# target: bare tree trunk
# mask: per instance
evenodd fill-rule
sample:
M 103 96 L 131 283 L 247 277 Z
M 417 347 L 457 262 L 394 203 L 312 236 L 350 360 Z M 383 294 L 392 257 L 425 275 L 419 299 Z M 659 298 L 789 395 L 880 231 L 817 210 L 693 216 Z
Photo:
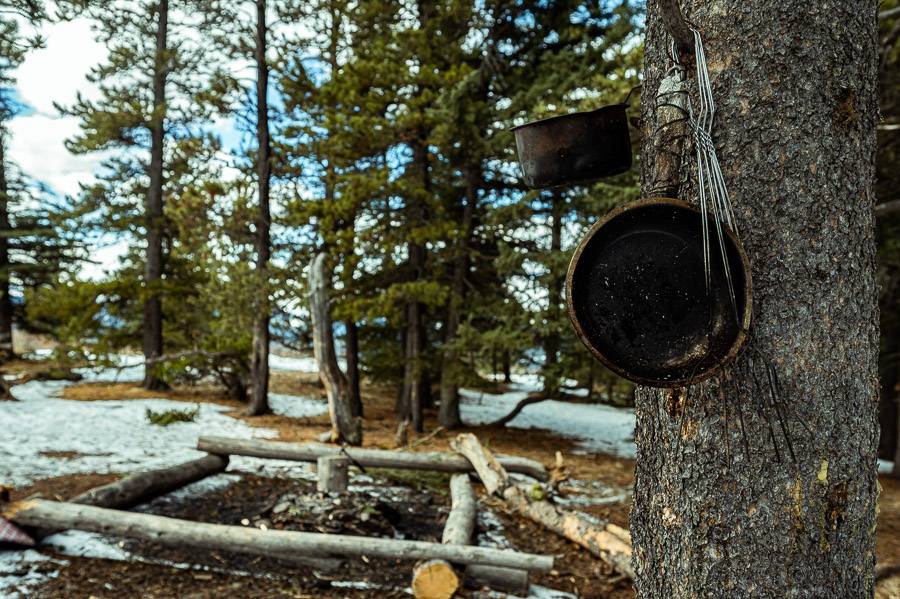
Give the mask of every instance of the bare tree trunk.
M 150 180 L 145 203 L 145 221 L 147 242 L 144 283 L 146 296 L 143 312 L 143 350 L 145 359 L 148 360 L 163 354 L 162 310 L 159 286 L 162 278 L 163 263 L 162 239 L 163 217 L 163 149 L 165 130 L 166 99 L 165 90 L 168 71 L 167 41 L 168 23 L 168 0 L 160 0 L 157 7 L 158 15 L 153 81 L 153 113 L 150 124 L 151 140 L 151 153 L 149 169 Z M 146 389 L 157 390 L 165 388 L 165 383 L 155 373 L 155 368 L 147 368 L 143 384 Z
M 330 287 L 331 275 L 327 270 L 328 255 L 322 251 L 311 261 L 308 278 L 310 309 L 314 339 L 314 353 L 320 378 L 327 392 L 330 419 L 332 424 L 331 441 L 336 442 L 343 442 L 359 446 L 362 442 L 362 433 L 361 418 L 354 416 L 350 402 L 348 384 L 346 377 L 338 365 L 335 349 L 330 304 Z
M 14 352 L 12 336 L 13 314 L 13 306 L 10 294 L 10 279 L 12 272 L 9 256 L 9 239 L 8 234 L 11 229 L 8 210 L 9 198 L 8 180 L 6 174 L 5 147 L 5 134 L 0 125 L 0 361 L 5 361 L 14 357 Z
M 465 278 L 469 263 L 467 252 L 471 236 L 474 211 L 478 200 L 478 192 L 480 181 L 480 165 L 469 165 L 466 169 L 466 200 L 463 210 L 460 236 L 454 259 L 450 298 L 448 308 L 445 343 L 450 347 L 445 351 L 441 373 L 439 419 L 440 425 L 447 429 L 457 428 L 462 424 L 459 407 L 459 379 L 462 367 L 458 350 L 452 347 L 457 335 L 465 289 Z
M 767 402 L 765 371 L 758 386 L 750 369 L 759 375 L 762 364 L 745 351 L 730 370 L 733 376 L 677 390 L 641 389 L 637 394 L 637 465 L 632 523 L 637 596 L 672 599 L 700 597 L 872 597 L 874 585 L 875 548 L 878 317 L 876 296 L 873 197 L 877 73 L 876 2 L 827 0 L 802 6 L 775 0 L 682 0 L 686 18 L 703 32 L 716 110 L 714 142 L 734 204 L 738 225 L 753 266 L 754 319 L 751 346 L 780 375 L 783 417 L 797 462 L 793 462 L 773 405 Z M 662 0 L 648 2 L 643 113 L 642 190 L 653 189 L 654 165 L 664 149 L 654 143 L 654 104 L 659 85 L 668 68 L 667 52 L 670 42 L 659 16 Z M 689 183 L 680 189 L 681 199 L 696 200 L 696 189 Z M 680 165 L 685 176 L 695 167 L 692 156 Z M 688 89 L 696 90 L 696 76 L 688 68 Z
M 503 373 L 504 377 L 503 382 L 508 384 L 512 382 L 511 377 L 511 358 L 510 353 L 507 349 L 503 354 Z
M 271 151 L 268 115 L 268 86 L 269 70 L 266 56 L 267 42 L 266 5 L 269 0 L 256 0 L 257 17 L 255 58 L 257 71 L 257 166 L 259 212 L 256 225 L 256 246 L 258 279 L 261 285 L 253 331 L 252 356 L 252 382 L 250 404 L 247 411 L 248 415 L 260 415 L 268 412 L 269 356 L 270 335 L 269 328 L 270 315 L 268 283 L 268 266 L 270 255 L 270 234 L 271 220 L 269 203 L 271 168 Z

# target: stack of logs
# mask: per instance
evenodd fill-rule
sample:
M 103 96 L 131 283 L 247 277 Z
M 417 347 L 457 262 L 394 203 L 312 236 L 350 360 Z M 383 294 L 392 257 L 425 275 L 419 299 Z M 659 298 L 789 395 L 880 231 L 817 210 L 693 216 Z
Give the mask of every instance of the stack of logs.
M 492 455 L 473 434 L 461 434 L 451 444 L 454 452 L 406 452 L 209 437 L 199 439 L 198 447 L 209 455 L 178 466 L 143 472 L 91 490 L 65 503 L 34 498 L 5 503 L 0 498 L 0 517 L 33 530 L 38 538 L 56 530 L 71 529 L 149 540 L 165 545 L 235 551 L 281 558 L 326 571 L 340 566 L 340 557 L 374 557 L 419 560 L 413 570 L 412 589 L 418 599 L 449 599 L 463 584 L 517 593 L 527 591 L 529 571 L 549 571 L 553 566 L 553 557 L 471 546 L 478 505 L 468 474 L 476 473 L 487 494 L 501 498 L 511 510 L 580 545 L 632 579 L 630 533 L 610 523 L 591 521 L 576 513 L 563 511 L 547 500 L 533 497 L 529 490 L 512 483 L 507 472 L 521 473 L 543 482 L 549 478 L 542 464 L 522 457 Z M 193 522 L 122 510 L 226 469 L 231 454 L 318 463 L 318 492 L 333 494 L 347 493 L 349 465 L 451 472 L 451 508 L 440 543 L 273 530 Z

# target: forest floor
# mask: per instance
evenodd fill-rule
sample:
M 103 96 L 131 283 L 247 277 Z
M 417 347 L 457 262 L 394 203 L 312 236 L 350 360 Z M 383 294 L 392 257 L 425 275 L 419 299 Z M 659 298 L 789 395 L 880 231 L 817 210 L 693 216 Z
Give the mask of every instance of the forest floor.
M 79 440 L 85 429 L 70 423 L 74 435 L 13 467 L 14 499 L 36 494 L 64 500 L 127 472 L 191 459 L 191 445 L 199 434 L 230 434 L 243 437 L 258 436 L 285 441 L 313 441 L 328 428 L 323 391 L 314 374 L 289 370 L 295 363 L 272 373 L 271 388 L 276 414 L 250 418 L 242 415 L 243 405 L 229 399 L 216 387 L 179 387 L 167 392 L 144 392 L 130 377 L 95 375 L 81 383 L 28 383 L 20 387 L 23 398 L 52 390 L 59 397 L 30 404 L 45 419 L 62 404 L 86 411 L 60 417 L 94 419 L 97 440 L 93 445 Z M 112 597 L 123 594 L 147 597 L 407 597 L 412 564 L 385 560 L 349 560 L 336 572 L 315 572 L 307 567 L 277 560 L 192 550 L 181 550 L 69 531 L 50 538 L 51 546 L 26 552 L 24 559 L 8 560 L 0 551 L 0 596 L 57 597 Z M 305 465 L 235 458 L 227 471 L 138 507 L 142 511 L 197 521 L 437 540 L 448 508 L 447 476 L 424 473 L 372 470 L 351 476 L 351 496 L 340 505 L 314 507 L 314 473 Z M 468 428 L 495 452 L 532 457 L 551 467 L 560 451 L 570 480 L 560 500 L 576 509 L 627 527 L 634 468 L 632 447 L 620 431 L 623 425 L 613 413 L 607 440 L 591 439 L 590 431 L 501 428 L 481 425 Z M 555 571 L 532 576 L 530 598 L 557 599 L 570 597 L 623 599 L 634 596 L 630 584 L 586 552 L 534 524 L 506 513 L 498 503 L 481 497 L 477 543 L 559 556 Z M 900 481 L 882 476 L 878 536 L 879 563 L 900 564 Z M 396 448 L 393 393 L 375 386 L 364 388 L 366 447 Z M 200 421 L 164 427 L 134 425 L 147 409 L 202 406 Z M 505 410 L 516 389 L 490 388 L 482 392 L 468 392 L 463 412 L 469 421 L 477 420 L 479 402 L 501 398 L 492 409 Z M 454 433 L 439 430 L 431 413 L 422 436 L 411 435 L 408 442 L 418 450 L 446 450 Z M 116 450 L 116 456 L 104 455 L 103 445 L 113 446 L 124 431 L 104 426 L 107 415 L 126 423 L 139 449 L 133 455 Z M 878 598 L 900 597 L 900 577 L 880 582 Z M 24 401 L 0 403 L 0 423 L 6 406 Z M 167 457 L 177 446 L 186 454 Z M 26 468 L 25 463 L 37 463 L 40 469 Z M 611 452 L 597 451 L 607 443 Z M 0 445 L 0 463 L 6 462 Z

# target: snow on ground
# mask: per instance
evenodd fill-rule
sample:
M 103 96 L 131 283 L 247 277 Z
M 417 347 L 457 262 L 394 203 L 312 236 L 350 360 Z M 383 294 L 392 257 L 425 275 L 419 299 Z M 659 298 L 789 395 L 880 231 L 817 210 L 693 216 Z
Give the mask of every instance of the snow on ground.
M 77 473 L 129 472 L 174 465 L 204 455 L 194 449 L 199 435 L 221 435 L 245 438 L 276 436 L 274 431 L 251 427 L 242 421 L 226 416 L 227 407 L 210 404 L 198 404 L 199 414 L 195 422 L 175 423 L 165 427 L 154 425 L 147 420 L 146 410 L 190 409 L 190 404 L 162 399 L 83 401 L 68 401 L 55 397 L 66 383 L 33 381 L 12 388 L 12 394 L 20 401 L 0 403 L 0 428 L 4 433 L 0 438 L 0 480 L 15 486 L 23 486 L 40 479 Z M 54 457 L 46 452 L 78 452 L 74 458 Z
M 635 420 L 634 410 L 598 404 L 585 404 L 547 400 L 528 406 L 506 426 L 519 429 L 542 429 L 556 432 L 564 436 L 576 439 L 582 450 L 601 452 L 633 459 L 636 450 L 633 439 Z M 541 389 L 539 379 L 533 375 L 514 376 L 513 391 L 500 394 L 493 394 L 461 389 L 461 414 L 464 422 L 471 424 L 482 424 L 496 420 L 506 415 L 530 392 Z
M 291 357 L 272 354 L 269 355 L 269 366 L 272 371 L 292 371 L 308 373 L 318 371 L 314 358 L 311 356 Z
M 47 567 L 55 564 L 60 566 L 67 565 L 67 561 L 53 558 L 34 550 L 24 551 L 0 551 L 0 595 L 6 599 L 16 599 L 29 596 L 28 589 L 32 586 L 59 575 Z
M 198 404 L 199 414 L 195 422 L 176 423 L 163 427 L 151 424 L 146 417 L 146 410 L 191 409 L 187 403 L 162 399 L 108 400 L 84 402 L 59 399 L 58 395 L 69 381 L 33 381 L 13 387 L 12 392 L 18 402 L 0 402 L 0 428 L 4 433 L 0 438 L 0 481 L 15 486 L 24 486 L 34 481 L 50 477 L 78 473 L 128 472 L 174 465 L 204 455 L 194 449 L 199 435 L 219 435 L 243 438 L 276 436 L 274 430 L 252 427 L 223 413 L 232 408 L 213 404 Z M 314 416 L 328 411 L 324 400 L 272 393 L 271 400 L 274 413 L 294 417 Z M 110 380 L 121 373 L 113 369 L 86 372 L 87 380 Z M 252 470 L 259 470 L 259 464 L 239 458 L 234 465 L 245 464 Z M 46 455 L 47 452 L 78 452 L 74 458 Z M 127 370 L 126 375 L 135 376 L 143 374 Z

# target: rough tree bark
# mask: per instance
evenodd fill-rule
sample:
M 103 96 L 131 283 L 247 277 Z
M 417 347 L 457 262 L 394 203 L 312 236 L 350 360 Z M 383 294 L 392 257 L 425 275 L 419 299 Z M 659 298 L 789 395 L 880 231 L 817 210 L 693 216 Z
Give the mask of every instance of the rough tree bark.
M 320 378 L 326 390 L 332 427 L 331 438 L 333 442 L 343 442 L 359 446 L 362 442 L 362 432 L 361 419 L 354 416 L 350 402 L 348 381 L 338 364 L 335 349 L 330 301 L 330 286 L 331 274 L 327 269 L 328 255 L 322 251 L 311 261 L 308 278 L 310 309 L 314 340 L 314 354 Z
M 0 128 L 0 361 L 4 361 L 14 357 L 12 335 L 13 313 L 13 307 L 10 295 L 10 286 L 11 266 L 9 258 L 9 239 L 7 235 L 10 229 L 8 206 L 9 198 L 8 180 L 6 174 L 5 147 L 5 139 L 4 132 Z M 0 389 L 0 395 L 4 394 Z
M 149 168 L 149 184 L 145 200 L 145 221 L 147 242 L 144 277 L 145 295 L 143 310 L 143 351 L 145 359 L 149 360 L 163 354 L 162 309 L 159 287 L 162 278 L 163 260 L 162 239 L 163 217 L 163 149 L 165 130 L 166 96 L 165 91 L 168 69 L 167 35 L 168 31 L 168 0 L 160 0 L 157 6 L 157 25 L 153 80 L 153 113 L 150 121 L 151 153 Z M 143 385 L 146 389 L 157 390 L 165 388 L 165 383 L 155 374 L 155 368 L 147 368 Z
M 684 0 L 685 17 L 703 32 L 717 112 L 714 139 L 753 269 L 754 317 L 752 345 L 775 367 L 781 380 L 786 420 L 797 461 L 793 464 L 773 412 L 757 403 L 747 352 L 736 361 L 721 402 L 715 380 L 680 391 L 641 389 L 637 396 L 637 466 L 632 524 L 637 594 L 641 597 L 798 597 L 839 598 L 872 596 L 874 582 L 876 481 L 878 316 L 876 303 L 873 195 L 877 73 L 876 2 L 822 1 L 801 6 L 776 0 Z M 669 38 L 660 19 L 660 0 L 648 2 L 643 113 L 642 189 L 653 189 L 654 163 L 662 150 L 653 143 L 655 96 L 666 70 Z M 695 200 L 696 190 L 688 184 L 679 191 L 682 199 Z M 738 404 L 743 408 L 746 448 L 736 414 Z M 693 72 L 689 71 L 688 88 L 697 89 Z M 781 458 L 777 459 L 771 439 L 778 440 Z M 694 168 L 691 158 L 681 168 Z
M 270 313 L 268 297 L 268 266 L 270 255 L 270 234 L 271 220 L 269 203 L 271 168 L 271 148 L 268 115 L 268 86 L 269 70 L 266 56 L 267 44 L 266 4 L 269 0 L 256 0 L 256 10 L 257 14 L 255 59 L 257 74 L 257 150 L 256 165 L 258 184 L 259 211 L 256 224 L 256 268 L 261 287 L 253 330 L 251 377 L 252 381 L 250 400 L 247 412 L 250 416 L 268 413 L 269 359 L 270 334 L 269 329 Z

